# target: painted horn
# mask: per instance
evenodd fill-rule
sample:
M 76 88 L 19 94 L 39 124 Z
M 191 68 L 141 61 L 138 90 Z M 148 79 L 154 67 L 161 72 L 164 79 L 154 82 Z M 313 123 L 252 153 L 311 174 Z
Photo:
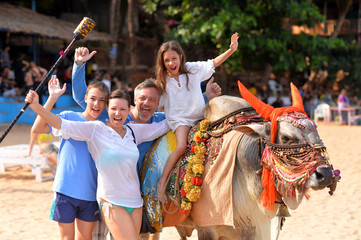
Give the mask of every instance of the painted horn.
M 245 99 L 256 111 L 258 113 L 264 118 L 267 120 L 271 120 L 270 119 L 271 114 L 274 109 L 271 105 L 265 103 L 255 96 L 239 81 L 238 80 L 238 85 L 240 93 L 243 99 Z
M 292 101 L 292 106 L 296 108 L 297 108 L 304 113 L 305 113 L 304 107 L 303 103 L 302 98 L 297 87 L 291 82 L 290 85 L 291 89 Z

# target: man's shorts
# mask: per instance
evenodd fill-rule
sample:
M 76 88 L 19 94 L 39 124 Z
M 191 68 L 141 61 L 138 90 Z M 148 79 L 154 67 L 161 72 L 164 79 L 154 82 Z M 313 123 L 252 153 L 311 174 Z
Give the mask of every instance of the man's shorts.
M 76 217 L 77 218 L 83 221 L 90 222 L 94 222 L 99 220 L 99 207 L 97 201 L 91 201 L 81 200 L 74 198 L 70 197 L 60 193 L 56 193 L 56 196 L 53 202 L 50 213 L 50 219 L 58 222 L 65 223 L 73 223 Z

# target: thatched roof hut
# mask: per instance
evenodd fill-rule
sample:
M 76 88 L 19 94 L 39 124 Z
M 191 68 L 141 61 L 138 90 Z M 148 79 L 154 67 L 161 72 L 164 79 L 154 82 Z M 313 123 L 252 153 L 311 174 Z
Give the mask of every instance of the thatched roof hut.
M 21 33 L 35 35 L 39 35 L 43 37 L 52 38 L 57 38 L 67 40 L 73 39 L 73 32 L 78 25 L 70 22 L 58 19 L 54 17 L 49 16 L 38 13 L 26 8 L 20 7 L 5 3 L 0 3 L 0 29 L 5 29 L 12 33 Z M 86 38 L 85 40 L 92 41 L 111 41 L 111 37 L 108 33 L 104 33 L 93 30 Z

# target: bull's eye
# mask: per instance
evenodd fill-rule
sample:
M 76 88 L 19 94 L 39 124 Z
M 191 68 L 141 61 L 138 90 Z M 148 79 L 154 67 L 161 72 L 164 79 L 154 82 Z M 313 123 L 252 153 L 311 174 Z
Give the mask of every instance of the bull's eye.
M 291 141 L 287 136 L 282 136 L 281 138 L 283 143 L 287 143 Z

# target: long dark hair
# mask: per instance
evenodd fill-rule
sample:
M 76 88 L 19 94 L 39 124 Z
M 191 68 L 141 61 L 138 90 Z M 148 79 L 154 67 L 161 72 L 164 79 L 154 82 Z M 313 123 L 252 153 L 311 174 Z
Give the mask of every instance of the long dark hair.
M 178 53 L 180 60 L 179 73 L 182 74 L 186 74 L 187 81 L 186 86 L 188 90 L 188 85 L 189 79 L 187 73 L 188 73 L 185 67 L 186 59 L 184 52 L 184 51 L 180 45 L 177 41 L 172 40 L 167 42 L 163 43 L 159 49 L 158 52 L 156 60 L 156 67 L 155 71 L 156 77 L 156 83 L 159 88 L 162 92 L 163 94 L 166 90 L 166 84 L 167 70 L 164 64 L 163 57 L 164 53 L 169 50 L 172 50 Z

